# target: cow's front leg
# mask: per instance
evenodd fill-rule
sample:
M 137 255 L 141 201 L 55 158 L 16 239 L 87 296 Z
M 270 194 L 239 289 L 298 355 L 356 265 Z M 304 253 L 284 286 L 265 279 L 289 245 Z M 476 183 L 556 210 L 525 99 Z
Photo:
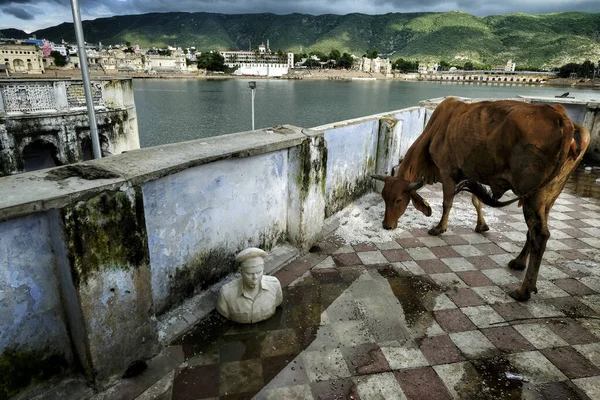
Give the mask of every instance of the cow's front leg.
M 489 230 L 489 228 L 484 218 L 482 211 L 482 203 L 480 199 L 474 195 L 472 195 L 472 203 L 474 206 L 476 210 L 477 214 L 477 222 L 475 230 L 477 233 L 481 233 Z
M 429 235 L 437 236 L 445 232 L 447 229 L 448 222 L 450 211 L 452 207 L 454 196 L 454 189 L 455 185 L 452 180 L 447 179 L 442 182 L 443 188 L 443 210 L 441 219 L 439 223 L 428 231 Z
M 537 293 L 537 289 L 536 284 L 539 270 L 544 252 L 545 252 L 547 242 L 550 236 L 547 226 L 547 215 L 544 204 L 540 202 L 529 201 L 524 204 L 524 213 L 528 229 L 528 240 L 525 247 L 529 247 L 529 260 L 527 270 L 521 286 L 509 294 L 513 298 L 518 301 L 527 301 L 531 297 L 531 293 Z

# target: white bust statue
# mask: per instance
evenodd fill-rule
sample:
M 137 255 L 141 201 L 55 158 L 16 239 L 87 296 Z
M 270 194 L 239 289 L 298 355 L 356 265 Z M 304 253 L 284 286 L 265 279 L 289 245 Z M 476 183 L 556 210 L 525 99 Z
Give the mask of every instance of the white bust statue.
M 242 277 L 226 284 L 220 289 L 217 302 L 217 312 L 229 319 L 239 323 L 253 323 L 265 320 L 274 315 L 276 307 L 282 303 L 282 292 L 280 283 L 276 277 L 263 275 L 264 267 L 264 258 L 268 253 L 258 248 L 249 248 L 240 252 L 236 257 L 236 261 L 241 263 L 241 273 Z

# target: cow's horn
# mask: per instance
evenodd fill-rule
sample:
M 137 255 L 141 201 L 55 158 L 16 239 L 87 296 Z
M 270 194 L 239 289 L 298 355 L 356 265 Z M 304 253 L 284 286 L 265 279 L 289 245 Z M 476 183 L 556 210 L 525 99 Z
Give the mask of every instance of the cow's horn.
M 372 174 L 371 177 L 373 179 L 381 181 L 386 181 L 387 176 L 383 175 Z
M 406 191 L 411 191 L 420 189 L 424 184 L 424 177 L 422 177 L 419 181 L 410 183 L 407 187 Z

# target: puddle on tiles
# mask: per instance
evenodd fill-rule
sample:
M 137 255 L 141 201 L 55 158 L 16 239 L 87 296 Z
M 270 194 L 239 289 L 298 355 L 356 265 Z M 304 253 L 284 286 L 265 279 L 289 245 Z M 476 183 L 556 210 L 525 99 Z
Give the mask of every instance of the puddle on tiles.
M 462 377 L 454 387 L 455 392 L 460 394 L 463 399 L 483 400 L 502 399 L 521 399 L 524 387 L 531 389 L 532 385 L 524 382 L 523 379 L 528 379 L 518 373 L 516 369 L 503 356 L 471 361 L 464 370 Z M 511 378 L 507 378 L 507 373 Z
M 570 176 L 565 188 L 565 191 L 570 194 L 580 197 L 589 197 L 597 199 L 600 199 L 600 183 L 598 183 L 600 178 L 600 167 L 592 167 L 592 170 L 585 171 L 585 167 L 581 166 Z

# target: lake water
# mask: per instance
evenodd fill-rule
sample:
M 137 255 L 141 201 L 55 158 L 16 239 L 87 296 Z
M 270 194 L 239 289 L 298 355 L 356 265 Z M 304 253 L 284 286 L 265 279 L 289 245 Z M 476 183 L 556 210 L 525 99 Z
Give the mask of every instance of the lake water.
M 334 122 L 416 106 L 422 100 L 450 95 L 477 98 L 503 98 L 524 95 L 555 96 L 568 91 L 578 99 L 600 99 L 600 90 L 520 85 L 509 85 L 382 81 L 294 81 L 272 79 L 268 80 L 258 80 L 255 98 L 255 129 L 285 124 L 308 128 Z M 134 81 L 134 90 L 141 146 L 146 147 L 244 131 L 251 130 L 251 91 L 248 87 L 248 79 L 204 80 L 185 79 L 167 80 L 144 79 Z

